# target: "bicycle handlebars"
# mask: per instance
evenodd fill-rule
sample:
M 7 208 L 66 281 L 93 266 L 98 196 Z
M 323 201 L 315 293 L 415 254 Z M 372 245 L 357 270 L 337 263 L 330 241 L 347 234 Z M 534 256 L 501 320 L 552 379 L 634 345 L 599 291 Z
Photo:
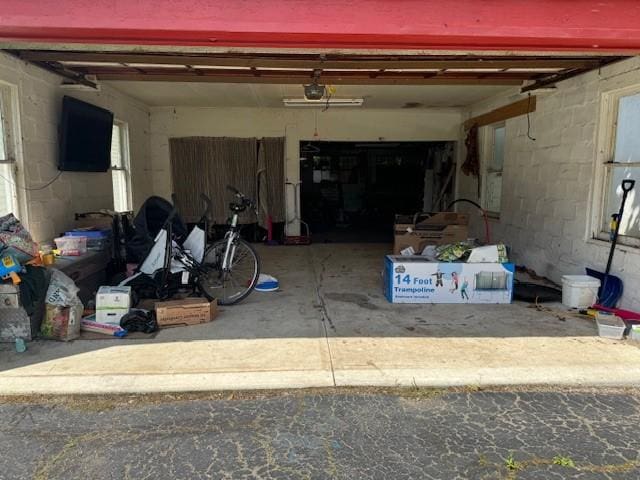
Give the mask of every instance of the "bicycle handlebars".
M 239 207 L 240 206 L 244 208 L 249 207 L 255 210 L 256 206 L 252 199 L 247 198 L 244 194 L 234 187 L 230 185 L 227 185 L 227 190 L 231 191 L 240 201 Z
M 227 185 L 226 189 L 230 191 L 241 201 L 238 203 L 231 203 L 230 206 L 231 209 L 238 212 L 243 211 L 248 207 L 255 211 L 257 207 L 254 202 L 246 197 L 237 189 L 231 185 Z M 212 212 L 212 200 L 205 194 L 201 192 L 200 197 L 201 201 L 205 204 L 205 211 L 201 218 L 204 219 L 208 219 Z M 169 224 L 178 213 L 177 200 L 177 196 L 174 192 L 171 196 L 173 206 L 165 222 Z

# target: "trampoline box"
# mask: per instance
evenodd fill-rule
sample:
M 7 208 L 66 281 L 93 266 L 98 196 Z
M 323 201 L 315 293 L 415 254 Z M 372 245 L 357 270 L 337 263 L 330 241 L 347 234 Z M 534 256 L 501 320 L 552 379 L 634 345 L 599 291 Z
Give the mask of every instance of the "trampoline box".
M 383 279 L 385 296 L 390 303 L 411 303 L 456 304 L 462 303 L 475 304 L 492 304 L 511 303 L 513 294 L 514 263 L 431 262 L 418 256 L 405 256 L 387 255 L 385 258 Z

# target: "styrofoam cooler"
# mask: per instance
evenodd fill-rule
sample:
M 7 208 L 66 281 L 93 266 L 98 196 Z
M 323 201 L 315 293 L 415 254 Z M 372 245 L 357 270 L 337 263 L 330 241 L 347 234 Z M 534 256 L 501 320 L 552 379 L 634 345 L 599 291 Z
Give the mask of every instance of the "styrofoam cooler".
M 597 294 L 600 287 L 600 280 L 590 276 L 584 275 L 564 275 L 562 278 L 562 303 L 566 306 L 572 308 L 588 308 L 597 302 Z

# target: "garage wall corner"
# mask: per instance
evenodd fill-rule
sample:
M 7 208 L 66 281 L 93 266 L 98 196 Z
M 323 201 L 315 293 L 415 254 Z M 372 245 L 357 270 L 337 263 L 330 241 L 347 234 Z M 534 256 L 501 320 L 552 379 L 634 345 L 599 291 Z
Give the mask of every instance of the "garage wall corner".
M 73 226 L 74 213 L 79 212 L 113 208 L 113 193 L 111 173 L 65 172 L 47 188 L 38 189 L 57 175 L 59 122 L 63 95 L 69 95 L 113 111 L 117 119 L 127 122 L 129 131 L 134 207 L 138 206 L 152 191 L 147 179 L 150 169 L 149 142 L 149 111 L 146 106 L 108 86 L 102 85 L 101 91 L 62 90 L 61 77 L 4 53 L 0 53 L 0 81 L 10 86 L 16 92 L 18 128 L 20 132 L 17 184 L 30 190 L 19 189 L 22 197 L 20 214 L 36 241 L 48 240 Z
M 599 166 L 596 160 L 602 93 L 633 85 L 640 85 L 640 59 L 633 58 L 558 83 L 555 92 L 537 94 L 537 110 L 530 115 L 530 134 L 535 140 L 529 138 L 527 116 L 506 120 L 505 162 L 502 179 L 501 213 L 499 220 L 491 220 L 494 241 L 502 241 L 512 248 L 512 259 L 557 282 L 566 274 L 584 274 L 586 266 L 604 270 L 609 248 L 608 242 L 594 240 L 591 228 L 592 192 L 601 187 L 594 175 Z M 616 253 L 612 273 L 620 276 L 627 285 L 640 284 L 640 249 L 621 246 Z M 525 97 L 515 91 L 474 105 L 465 112 L 465 117 L 470 118 Z M 476 180 L 461 174 L 459 194 L 478 200 Z M 640 292 L 627 287 L 621 303 L 624 307 L 640 310 Z M 482 238 L 481 222 L 479 216 L 473 216 L 473 232 Z

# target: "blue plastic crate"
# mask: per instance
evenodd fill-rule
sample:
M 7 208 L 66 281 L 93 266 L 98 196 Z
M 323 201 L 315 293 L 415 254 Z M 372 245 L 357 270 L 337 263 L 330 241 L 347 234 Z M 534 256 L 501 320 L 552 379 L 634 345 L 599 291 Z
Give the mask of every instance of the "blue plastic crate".
M 65 231 L 65 236 L 83 236 L 89 239 L 102 239 L 107 238 L 111 236 L 111 229 L 78 229 L 66 232 Z

